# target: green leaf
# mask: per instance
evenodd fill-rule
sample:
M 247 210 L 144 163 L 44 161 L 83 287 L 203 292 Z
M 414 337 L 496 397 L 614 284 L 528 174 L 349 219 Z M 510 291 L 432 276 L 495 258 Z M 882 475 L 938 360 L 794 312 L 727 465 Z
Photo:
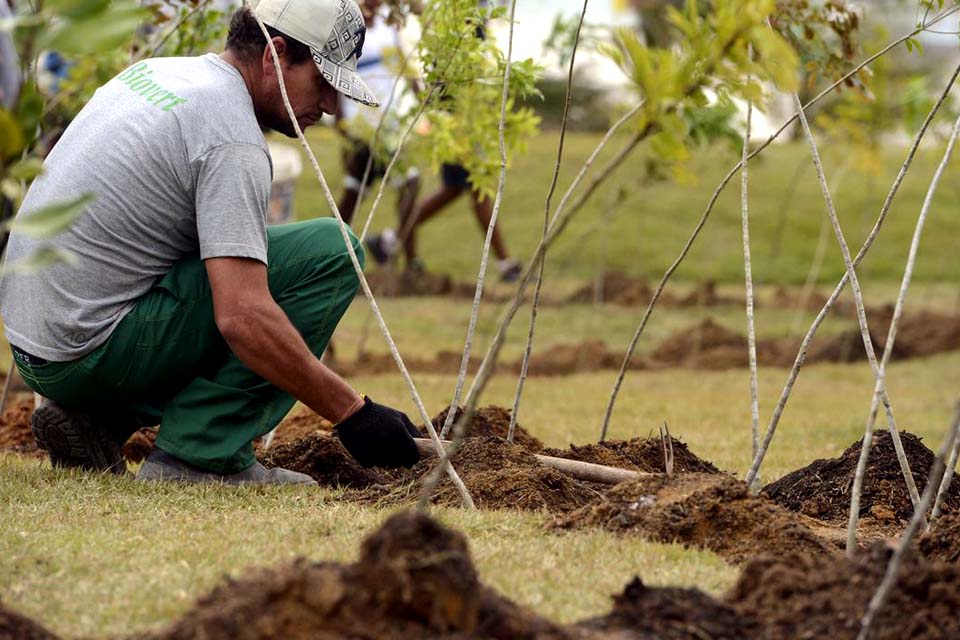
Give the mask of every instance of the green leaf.
M 29 181 L 42 173 L 43 169 L 43 163 L 41 159 L 36 157 L 29 157 L 9 167 L 9 176 L 15 179 Z
M 35 273 L 54 265 L 62 263 L 74 264 L 78 261 L 75 254 L 63 248 L 52 246 L 46 246 L 38 249 L 26 257 L 6 266 L 9 272 L 24 274 Z
M 57 14 L 73 19 L 83 18 L 103 13 L 107 8 L 111 0 L 49 0 L 46 4 L 46 8 L 53 9 Z
M 17 203 L 23 195 L 20 183 L 20 181 L 7 178 L 0 181 L 0 194 L 1 194 L 11 201 Z
M 84 54 L 110 51 L 128 42 L 143 19 L 148 15 L 145 10 L 135 6 L 125 5 L 111 5 L 109 10 L 97 15 L 71 21 L 66 21 L 57 28 L 53 29 L 44 42 L 44 47 L 53 49 L 64 54 Z
M 5 109 L 0 108 L 0 159 L 11 158 L 19 154 L 23 149 L 25 143 L 20 127 L 11 113 Z
M 52 205 L 31 213 L 23 217 L 19 216 L 5 223 L 5 227 L 15 232 L 34 238 L 45 238 L 54 236 L 68 229 L 77 217 L 82 214 L 95 198 L 92 194 L 85 194 L 72 200 Z

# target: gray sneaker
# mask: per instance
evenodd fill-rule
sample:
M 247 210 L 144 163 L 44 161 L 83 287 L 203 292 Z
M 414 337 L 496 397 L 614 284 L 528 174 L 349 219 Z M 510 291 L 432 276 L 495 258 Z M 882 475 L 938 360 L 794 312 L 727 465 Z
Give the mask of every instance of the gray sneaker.
M 317 486 L 317 482 L 308 475 L 278 467 L 268 469 L 258 462 L 246 470 L 234 474 L 224 475 L 206 471 L 193 466 L 155 447 L 137 473 L 136 479 L 143 481 L 172 481 L 190 483 L 219 483 L 236 485 L 251 484 L 295 484 Z
M 121 446 L 116 442 L 86 414 L 69 410 L 50 400 L 45 400 L 35 411 L 31 417 L 31 429 L 40 448 L 48 451 L 53 467 L 73 468 L 122 474 L 126 473 L 126 466 L 121 454 Z

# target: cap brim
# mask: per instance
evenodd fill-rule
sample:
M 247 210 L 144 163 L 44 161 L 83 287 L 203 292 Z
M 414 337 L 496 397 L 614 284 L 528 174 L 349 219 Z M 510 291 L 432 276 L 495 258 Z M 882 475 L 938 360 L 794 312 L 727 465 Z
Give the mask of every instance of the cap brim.
M 373 107 L 377 107 L 381 105 L 376 97 L 357 72 L 336 64 L 318 53 L 315 49 L 311 48 L 312 57 L 325 80 L 331 84 L 336 90 L 354 101 Z

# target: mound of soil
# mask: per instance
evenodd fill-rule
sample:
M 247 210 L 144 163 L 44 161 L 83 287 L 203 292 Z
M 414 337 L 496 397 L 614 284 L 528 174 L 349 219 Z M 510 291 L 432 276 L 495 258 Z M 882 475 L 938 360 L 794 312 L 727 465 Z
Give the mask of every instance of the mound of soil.
M 772 501 L 790 510 L 830 522 L 845 522 L 849 516 L 850 493 L 861 448 L 862 439 L 848 447 L 838 458 L 820 459 L 766 486 L 763 491 Z M 860 517 L 902 527 L 912 515 L 913 508 L 889 432 L 885 430 L 875 432 L 867 465 L 860 505 Z M 901 431 L 900 435 L 918 490 L 922 492 L 935 456 L 916 435 Z M 953 483 L 944 501 L 944 512 L 951 512 L 960 508 L 960 484 Z
M 34 399 L 32 394 L 18 394 L 9 398 L 7 405 L 0 419 L 0 451 L 11 452 L 39 457 L 46 456 L 45 452 L 39 449 L 30 428 L 30 418 L 34 409 Z
M 730 606 L 717 600 L 697 589 L 665 588 L 649 588 L 639 578 L 635 577 L 626 587 L 623 593 L 614 597 L 614 608 L 608 615 L 578 623 L 578 627 L 606 632 L 618 638 L 628 638 L 632 640 L 739 640 L 758 637 L 759 627 L 754 620 L 741 615 Z
M 276 446 L 280 444 L 293 442 L 309 435 L 321 432 L 330 432 L 333 427 L 332 423 L 317 414 L 306 406 L 298 405 L 278 426 L 271 446 Z
M 563 629 L 510 602 L 480 583 L 463 535 L 446 528 L 419 512 L 395 515 L 363 542 L 359 559 L 355 564 L 317 563 L 301 559 L 277 568 L 258 570 L 239 580 L 231 580 L 199 600 L 192 610 L 169 627 L 146 637 L 158 639 L 256 640 L 268 638 L 321 639 L 375 638 L 392 639 L 421 638 L 502 638 L 559 639 L 575 637 Z
M 648 305 L 652 297 L 652 290 L 645 279 L 634 277 L 619 271 L 605 272 L 599 282 L 593 282 L 580 288 L 567 299 L 567 303 L 592 303 L 597 300 L 607 303 L 627 306 Z M 662 296 L 661 301 L 665 302 Z
M 760 558 L 745 566 L 737 583 L 724 599 L 742 614 L 757 620 L 766 628 L 760 637 L 774 639 L 817 638 L 843 640 L 856 638 L 869 601 L 883 578 L 891 552 L 883 543 L 878 543 L 852 560 L 838 556 L 792 553 L 779 557 Z M 907 558 L 887 601 L 878 613 L 870 636 L 871 640 L 943 639 L 960 637 L 960 566 L 941 563 L 930 563 L 915 555 Z
M 511 410 L 506 408 L 493 405 L 477 409 L 467 426 L 466 438 L 493 436 L 497 438 L 506 439 L 508 434 L 511 417 Z M 538 452 L 544 448 L 541 441 L 527 432 L 518 422 L 515 426 L 514 443 L 531 451 Z M 449 408 L 442 411 L 430 421 L 439 434 L 445 422 Z M 462 408 L 458 408 L 454 418 L 454 424 L 462 417 Z M 425 426 L 421 425 L 420 430 L 426 437 L 427 431 Z
M 651 355 L 651 360 L 661 365 L 682 366 L 717 369 L 740 367 L 744 365 L 748 356 L 746 338 L 722 326 L 708 318 L 699 324 L 671 335 L 662 342 Z
M 618 484 L 609 489 L 602 499 L 560 518 L 555 526 L 566 529 L 599 526 L 617 532 L 636 534 L 656 542 L 676 542 L 687 546 L 712 550 L 731 562 L 740 562 L 761 553 L 782 553 L 793 550 L 832 555 L 833 548 L 815 534 L 795 515 L 764 498 L 749 495 L 746 485 L 731 477 L 713 474 L 691 473 L 673 477 L 655 476 Z
M 269 468 L 280 467 L 308 474 L 323 486 L 363 488 L 383 484 L 388 481 L 377 472 L 362 467 L 346 450 L 337 438 L 329 433 L 311 433 L 296 441 L 272 445 L 267 451 L 260 454 L 260 461 Z
M 58 636 L 50 632 L 38 623 L 6 607 L 0 601 L 0 638 L 15 640 L 57 640 Z
M 541 352 L 532 354 L 528 364 L 528 374 L 539 376 L 555 376 L 620 368 L 624 355 L 610 352 L 603 341 L 589 340 L 578 343 L 556 345 Z M 639 369 L 646 368 L 645 363 L 639 358 L 632 358 L 630 369 Z M 522 360 L 507 366 L 511 370 L 517 372 L 521 370 Z
M 626 441 L 606 441 L 601 443 L 578 446 L 573 444 L 567 449 L 547 449 L 541 452 L 545 455 L 646 472 L 665 473 L 665 459 L 660 439 L 656 437 L 649 438 L 636 438 Z M 721 473 L 711 462 L 702 459 L 690 451 L 687 444 L 671 436 L 674 456 L 674 473 Z
M 498 438 L 486 436 L 467 439 L 452 462 L 478 507 L 489 509 L 515 509 L 533 511 L 546 510 L 555 514 L 565 513 L 590 503 L 600 495 L 598 487 L 576 480 L 540 463 L 529 449 Z M 461 505 L 461 498 L 450 480 L 445 475 L 434 496 L 434 501 L 441 504 Z M 421 478 L 436 461 L 431 459 L 421 461 L 412 471 Z
M 954 514 L 940 516 L 931 529 L 919 537 L 917 544 L 920 551 L 928 560 L 936 560 L 953 563 L 960 561 L 960 515 Z

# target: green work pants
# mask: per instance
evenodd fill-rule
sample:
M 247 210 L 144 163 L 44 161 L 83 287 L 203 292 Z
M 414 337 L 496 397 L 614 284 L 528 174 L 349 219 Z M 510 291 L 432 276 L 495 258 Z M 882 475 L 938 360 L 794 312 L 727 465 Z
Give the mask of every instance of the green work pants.
M 203 262 L 196 256 L 183 259 L 136 303 L 132 311 L 119 323 L 107 342 L 79 360 L 31 366 L 14 358 L 27 384 L 39 393 L 69 408 L 86 411 L 121 443 L 138 428 L 160 424 L 156 445 L 163 450 L 202 469 L 226 475 L 244 470 L 255 462 L 252 440 L 273 430 L 295 403 L 294 398 L 248 369 L 232 352 L 215 325 L 210 285 Z M 335 328 L 357 291 L 358 280 L 335 219 L 324 218 L 268 228 L 268 280 L 271 294 L 318 358 L 322 354 Z M 363 265 L 363 251 L 358 240 L 351 234 L 352 244 Z

